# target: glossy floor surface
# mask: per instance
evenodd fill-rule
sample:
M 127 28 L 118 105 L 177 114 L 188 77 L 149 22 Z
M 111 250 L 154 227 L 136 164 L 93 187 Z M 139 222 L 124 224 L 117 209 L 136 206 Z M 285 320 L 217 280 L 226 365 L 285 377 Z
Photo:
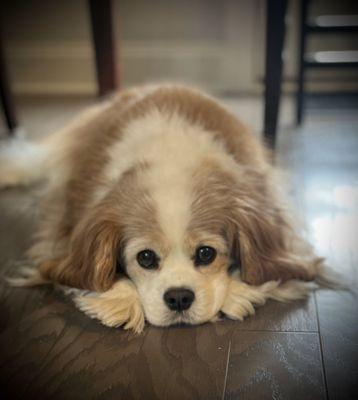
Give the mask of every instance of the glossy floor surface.
M 243 323 L 228 321 L 196 327 L 179 327 L 164 329 L 148 327 L 140 337 L 118 329 L 107 329 L 76 310 L 69 299 L 49 288 L 29 289 L 13 289 L 5 284 L 3 277 L 15 270 L 31 240 L 31 235 L 36 222 L 36 209 L 33 195 L 26 189 L 13 189 L 0 192 L 0 397 L 11 399 L 181 399 L 355 399 L 358 392 L 358 320 L 357 293 L 325 290 L 312 294 L 308 300 L 289 304 L 268 303 Z M 320 255 L 327 257 L 328 263 L 343 275 L 356 291 L 358 280 L 358 123 L 357 103 L 315 100 L 311 105 L 305 125 L 299 131 L 285 127 L 281 130 L 276 154 L 278 164 L 291 174 L 289 181 L 296 210 L 307 223 L 309 237 Z M 87 100 L 80 102 L 25 102 L 20 104 L 24 123 L 30 133 L 45 134 L 61 125 L 66 118 L 87 104 Z M 258 111 L 257 102 L 230 99 L 227 104 L 247 120 Z

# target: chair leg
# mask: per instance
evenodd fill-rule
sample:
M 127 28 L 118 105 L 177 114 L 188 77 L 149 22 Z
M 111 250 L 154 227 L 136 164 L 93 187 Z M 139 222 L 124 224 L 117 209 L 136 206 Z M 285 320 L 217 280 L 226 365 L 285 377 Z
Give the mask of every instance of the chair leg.
M 299 55 L 298 78 L 297 90 L 296 95 L 296 121 L 297 125 L 301 125 L 303 119 L 304 103 L 304 74 L 305 70 L 304 65 L 304 58 L 306 43 L 306 25 L 308 5 L 308 0 L 301 0 L 300 3 L 301 7 L 300 12 L 300 32 Z
M 15 109 L 14 103 L 12 95 L 10 88 L 8 75 L 6 66 L 5 59 L 2 42 L 2 38 L 0 36 L 0 96 L 5 118 L 6 123 L 9 133 L 9 134 L 13 134 L 14 130 L 18 125 Z
M 93 42 L 94 46 L 96 70 L 98 85 L 98 92 L 99 96 L 105 95 L 117 89 L 119 84 L 118 80 L 116 56 L 115 40 L 113 31 L 112 0 L 89 0 L 89 5 Z
M 265 78 L 265 101 L 264 124 L 264 135 L 267 142 L 270 147 L 274 147 L 276 138 L 276 134 L 279 111 L 279 104 L 281 93 L 282 67 L 282 52 L 284 43 L 285 29 L 285 18 L 287 7 L 287 0 L 267 0 L 266 35 L 266 55 Z

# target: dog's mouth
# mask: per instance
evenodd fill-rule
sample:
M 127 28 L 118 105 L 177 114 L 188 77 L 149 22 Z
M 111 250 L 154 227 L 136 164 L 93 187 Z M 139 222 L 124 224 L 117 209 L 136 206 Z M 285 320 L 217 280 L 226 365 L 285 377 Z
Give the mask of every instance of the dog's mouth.
M 147 314 L 146 318 L 148 322 L 155 326 L 163 327 L 167 327 L 171 326 L 178 327 L 190 326 L 203 324 L 212 320 L 217 320 L 221 319 L 218 314 L 218 312 L 213 315 L 200 315 L 196 310 L 178 311 L 168 311 L 164 313 L 159 317 L 153 318 L 153 315 Z
M 190 313 L 186 311 L 174 311 L 176 312 L 172 312 L 170 317 L 171 317 L 172 322 L 171 325 L 174 324 L 189 324 L 191 320 L 190 315 Z
M 209 318 L 203 318 L 203 316 L 198 315 L 193 311 L 195 310 L 189 310 L 185 311 L 173 311 L 169 313 L 166 317 L 165 325 L 168 326 L 186 326 L 199 325 L 207 322 L 211 319 Z
M 165 325 L 170 326 L 186 326 L 190 325 L 197 324 L 189 311 L 171 311 L 166 317 Z

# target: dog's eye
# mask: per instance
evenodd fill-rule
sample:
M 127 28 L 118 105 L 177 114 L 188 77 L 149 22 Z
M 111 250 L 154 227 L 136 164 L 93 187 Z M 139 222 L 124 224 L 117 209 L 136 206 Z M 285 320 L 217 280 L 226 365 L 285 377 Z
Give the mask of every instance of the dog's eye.
M 213 262 L 216 257 L 217 253 L 215 249 L 209 246 L 201 246 L 203 247 L 199 247 L 196 251 L 195 258 L 195 265 L 207 265 Z
M 146 269 L 153 269 L 157 268 L 159 263 L 159 259 L 155 252 L 149 249 L 145 249 L 147 250 L 140 251 L 137 255 L 137 261 L 140 266 Z

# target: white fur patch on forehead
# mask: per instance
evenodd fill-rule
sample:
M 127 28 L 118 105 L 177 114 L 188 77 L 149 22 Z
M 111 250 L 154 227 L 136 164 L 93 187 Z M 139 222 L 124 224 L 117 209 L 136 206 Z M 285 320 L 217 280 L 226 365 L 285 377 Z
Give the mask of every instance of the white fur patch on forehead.
M 220 146 L 200 126 L 196 126 L 186 121 L 184 117 L 176 113 L 166 114 L 153 110 L 142 119 L 134 122 L 128 129 L 136 136 L 140 132 L 143 137 L 140 157 L 143 157 L 150 167 L 144 172 L 144 179 L 156 207 L 159 226 L 173 248 L 183 243 L 184 237 L 190 218 L 190 211 L 192 199 L 191 184 L 193 172 L 204 158 L 209 156 L 218 151 Z

